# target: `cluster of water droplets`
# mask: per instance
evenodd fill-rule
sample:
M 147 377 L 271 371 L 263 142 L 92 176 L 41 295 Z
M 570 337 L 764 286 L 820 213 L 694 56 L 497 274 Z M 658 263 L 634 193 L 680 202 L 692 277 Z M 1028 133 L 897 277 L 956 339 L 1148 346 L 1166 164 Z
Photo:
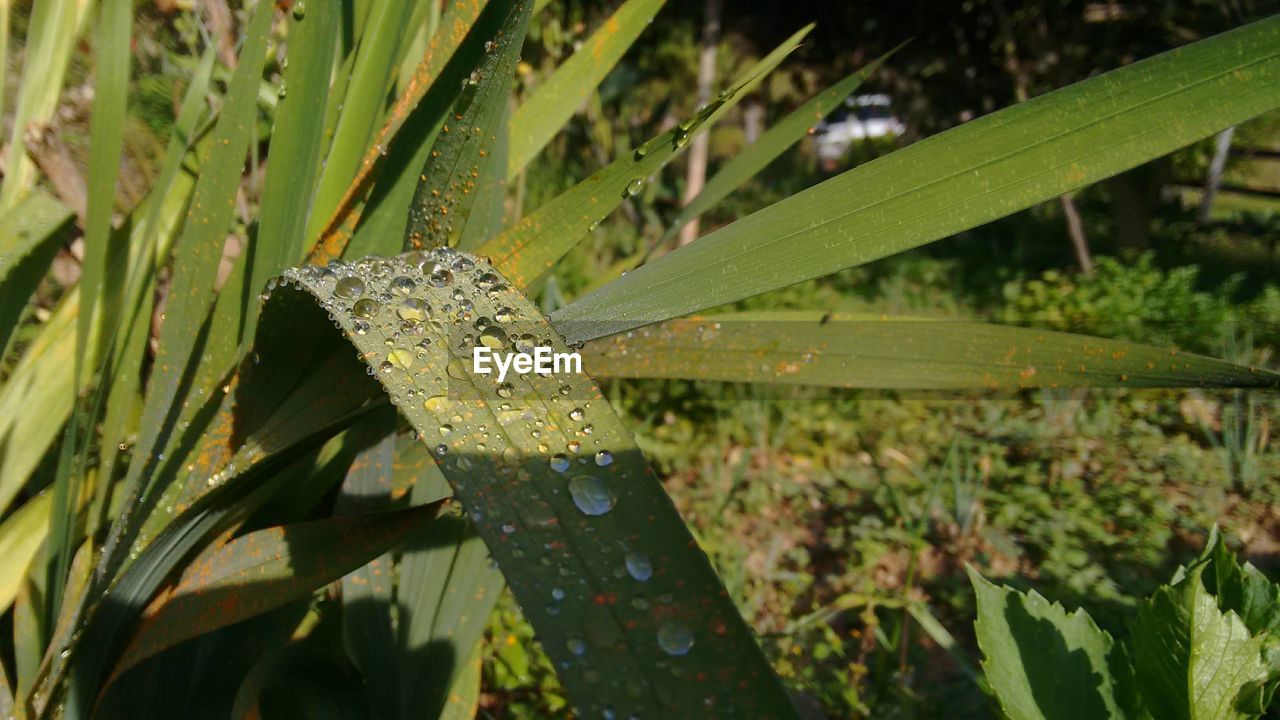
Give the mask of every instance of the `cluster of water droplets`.
M 568 600 L 599 606 L 561 540 L 565 523 L 577 523 L 590 535 L 593 524 L 617 509 L 623 480 L 606 432 L 596 432 L 593 405 L 602 401 L 589 381 L 511 370 L 505 379 L 472 373 L 472 349 L 481 345 L 497 352 L 531 352 L 540 346 L 568 350 L 531 307 L 484 260 L 443 247 L 385 259 L 377 258 L 290 270 L 282 282 L 303 286 L 318 298 L 338 326 L 353 336 L 370 373 L 390 389 L 391 398 L 419 429 L 419 438 L 458 483 L 458 495 L 492 546 L 494 537 L 515 560 L 543 563 L 564 581 L 555 587 L 542 586 L 543 610 L 554 617 Z M 615 538 L 608 549 L 617 577 L 636 588 L 619 606 L 644 618 L 665 618 L 656 624 L 652 642 L 672 661 L 689 653 L 696 643 L 693 631 L 679 617 L 672 594 L 647 591 L 661 571 L 648 555 Z M 601 629 L 568 639 L 566 660 L 585 663 L 576 669 L 586 674 L 592 652 L 626 645 L 617 628 L 614 636 Z M 594 628 L 616 627 L 613 620 L 600 620 Z

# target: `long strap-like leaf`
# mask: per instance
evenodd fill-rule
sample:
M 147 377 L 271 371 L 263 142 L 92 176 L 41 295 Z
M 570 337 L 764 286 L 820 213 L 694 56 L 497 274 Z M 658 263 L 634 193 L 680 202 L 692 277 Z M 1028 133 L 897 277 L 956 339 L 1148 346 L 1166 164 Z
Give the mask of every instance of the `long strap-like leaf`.
M 641 268 L 556 312 L 551 320 L 571 342 L 583 341 L 723 304 L 881 258 L 980 225 L 1156 158 L 1203 137 L 1280 106 L 1280 20 L 1277 16 L 1091 79 L 950 130 L 852 170 L 740 220 Z

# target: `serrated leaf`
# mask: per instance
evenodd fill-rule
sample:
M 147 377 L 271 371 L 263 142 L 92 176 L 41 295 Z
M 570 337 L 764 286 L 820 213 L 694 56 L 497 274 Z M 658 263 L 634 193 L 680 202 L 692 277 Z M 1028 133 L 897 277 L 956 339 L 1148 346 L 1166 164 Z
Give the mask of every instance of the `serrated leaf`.
M 1011 720 L 1073 720 L 1077 718 L 1127 718 L 1120 683 L 1127 682 L 1128 664 L 1109 634 L 1099 629 L 1083 608 L 1069 614 L 1059 603 L 1051 603 L 1034 591 L 1023 593 L 994 585 L 972 569 L 967 569 L 977 597 L 976 636 L 984 657 L 983 670 L 1004 714 Z
M 480 247 L 476 254 L 492 259 L 495 269 L 507 277 L 519 288 L 527 288 L 564 256 L 593 226 L 618 207 L 623 200 L 638 193 L 648 178 L 685 147 L 692 136 L 711 126 L 792 52 L 814 26 L 810 25 L 797 32 L 735 81 L 731 89 L 673 129 L 650 140 L 544 205 Z
M 852 267 L 958 233 L 1115 174 L 1280 106 L 1280 17 L 1273 17 L 1101 75 L 965 124 L 858 167 L 728 225 L 642 267 L 557 311 L 552 318 L 557 324 L 575 323 L 566 339 L 579 342 L 676 317 Z
M 1222 612 L 1213 596 L 1208 593 L 1201 578 L 1204 566 L 1193 567 L 1176 585 L 1162 587 L 1141 604 L 1132 625 L 1132 647 L 1137 686 L 1147 709 L 1157 718 L 1176 720 L 1217 720 L 1258 717 L 1263 709 L 1257 706 L 1257 698 L 1268 675 L 1262 656 L 1263 637 L 1254 638 L 1235 611 Z
M 970 321 L 798 311 L 730 313 L 671 321 L 590 342 L 582 349 L 585 364 L 595 374 L 608 377 L 697 379 L 859 388 L 1004 391 L 1040 387 L 1280 387 L 1280 374 L 1185 352 L 1124 341 Z M 556 325 L 565 335 L 580 332 L 575 326 Z
M 506 180 L 514 179 L 524 168 L 563 127 L 573 114 L 599 85 L 652 20 L 667 0 L 629 0 L 623 4 L 575 50 L 574 54 L 554 71 L 512 115 L 510 149 L 505 174 Z
M 412 530 L 437 514 L 438 504 L 402 510 L 326 519 L 256 531 L 235 539 L 222 546 L 210 547 L 188 565 L 175 585 L 154 599 L 143 613 L 141 624 L 113 673 L 117 675 L 159 651 L 199 635 L 254 616 L 306 596 L 323 585 L 364 564 L 402 541 Z
M 540 376 L 531 372 L 503 379 L 471 372 L 471 347 L 543 347 L 564 354 L 567 350 L 529 300 L 513 290 L 481 260 L 442 247 L 434 252 L 289 271 L 285 278 L 325 306 L 405 416 L 437 455 L 438 462 L 540 636 L 580 712 L 684 717 L 705 714 L 709 707 L 724 716 L 792 717 L 790 701 L 658 481 L 592 380 L 574 373 Z M 279 297 L 306 297 L 302 292 L 277 288 L 266 308 Z
M 1214 527 L 1201 558 L 1208 566 L 1202 576 L 1207 591 L 1214 595 L 1223 612 L 1230 610 L 1235 612 L 1253 635 L 1268 633 L 1280 636 L 1280 584 L 1272 582 L 1250 563 L 1240 564 L 1233 553 L 1228 549 L 1220 531 Z

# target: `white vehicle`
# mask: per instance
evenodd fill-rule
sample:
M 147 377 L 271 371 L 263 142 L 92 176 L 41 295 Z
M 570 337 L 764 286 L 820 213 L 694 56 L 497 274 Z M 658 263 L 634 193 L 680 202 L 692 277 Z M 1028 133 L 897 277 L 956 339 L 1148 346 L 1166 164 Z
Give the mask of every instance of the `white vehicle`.
M 890 96 L 882 94 L 852 96 L 815 127 L 815 140 L 818 157 L 825 163 L 833 163 L 843 158 L 855 141 L 885 137 L 895 137 L 905 132 L 906 126 L 892 113 Z

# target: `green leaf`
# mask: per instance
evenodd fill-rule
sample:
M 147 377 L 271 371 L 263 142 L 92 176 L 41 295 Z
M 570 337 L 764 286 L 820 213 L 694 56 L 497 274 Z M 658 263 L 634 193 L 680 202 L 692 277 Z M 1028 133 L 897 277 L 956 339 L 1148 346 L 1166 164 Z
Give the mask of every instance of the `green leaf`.
M 1154 717 L 1175 720 L 1219 720 L 1256 717 L 1262 713 L 1258 701 L 1262 684 L 1267 680 L 1267 669 L 1262 659 L 1263 637 L 1253 638 L 1238 614 L 1229 610 L 1224 613 L 1203 585 L 1203 565 L 1192 568 L 1174 586 L 1164 586 L 1141 604 L 1132 625 L 1132 649 L 1138 687 L 1147 708 Z
M 503 228 L 505 218 L 507 181 L 503 169 L 506 165 L 508 155 L 510 118 L 510 104 L 508 101 L 493 133 L 497 137 L 480 163 L 474 204 L 466 219 L 456 247 L 461 250 L 474 251 Z
M 220 546 L 211 546 L 185 568 L 178 582 L 151 602 L 134 637 L 113 671 L 117 675 L 163 649 L 218 628 L 224 627 L 306 596 L 323 585 L 364 564 L 402 541 L 413 529 L 436 515 L 439 506 L 434 504 L 403 510 L 327 519 L 255 531 Z
M 409 211 L 402 249 L 409 250 L 455 243 L 478 194 L 479 169 L 497 142 L 495 129 L 506 110 L 511 83 L 525 38 L 531 7 L 527 2 L 512 3 L 497 34 L 497 40 L 486 44 L 482 57 L 462 84 L 453 108 L 452 116 L 446 119 L 423 168 Z
M 486 45 L 500 41 L 499 33 L 511 15 L 515 0 L 489 0 L 481 10 L 474 3 L 453 3 L 449 5 L 438 32 L 450 53 L 447 64 L 435 65 L 436 52 L 429 53 L 432 66 L 440 68 L 425 94 L 404 120 L 403 126 L 390 143 L 380 145 L 388 157 L 378 163 L 376 182 L 360 215 L 360 224 L 351 237 L 355 217 L 350 213 L 340 227 L 332 227 L 307 260 L 311 264 L 319 264 L 343 256 L 388 255 L 400 251 L 410 206 L 433 147 L 454 110 L 463 86 L 470 78 L 471 72 L 486 58 Z
M 0 523 L 0 612 L 6 611 L 14 601 L 25 578 L 28 567 L 44 541 L 49 527 L 49 513 L 51 497 L 48 492 L 43 492 L 25 503 Z
M 505 177 L 509 181 L 519 174 L 524 168 L 566 124 L 573 114 L 594 91 L 649 24 L 667 0 L 629 0 L 622 5 L 548 78 L 539 85 L 531 96 L 512 115 L 510 148 Z
M 790 702 L 714 573 L 639 451 L 590 378 L 572 373 L 545 376 L 528 373 L 499 382 L 494 375 L 473 374 L 469 361 L 473 344 L 506 348 L 539 345 L 563 354 L 567 351 L 528 299 L 509 289 L 485 262 L 443 247 L 430 253 L 290 270 L 284 277 L 326 306 L 398 407 L 437 456 L 438 462 L 540 636 L 581 713 L 688 717 L 714 710 L 725 717 L 749 712 L 755 717 L 793 717 Z M 277 288 L 267 303 L 284 302 L 303 293 Z M 461 292 L 471 308 L 459 311 L 453 292 Z
M 579 342 L 741 299 L 897 253 L 977 226 L 1115 174 L 1280 106 L 1280 17 L 1274 17 L 1110 72 L 965 124 L 858 167 L 731 224 L 643 267 L 556 312 L 551 318 L 561 327 L 571 324 L 567 340 Z
M 664 235 L 660 243 L 675 236 L 686 223 L 700 216 L 737 189 L 810 132 L 813 127 L 844 101 L 898 49 L 896 48 L 858 71 L 841 80 L 815 96 L 777 123 L 750 145 L 727 161 L 706 184 L 701 192 L 681 210 Z
M 967 569 L 977 596 L 976 636 L 984 656 L 983 670 L 1004 714 L 1011 720 L 1073 720 L 1077 718 L 1127 718 L 1121 687 L 1130 671 L 1122 651 L 1107 632 L 1099 629 L 1083 608 L 1068 614 L 1061 604 L 1051 603 L 1034 591 L 1026 594 L 990 583 L 971 568 Z
M 324 115 L 315 111 L 327 102 L 330 76 L 337 45 L 340 9 L 334 2 L 313 3 L 301 18 L 294 13 L 289 28 L 288 63 L 282 80 L 285 91 L 278 103 L 271 137 L 269 161 L 262 194 L 257 231 L 253 238 L 248 288 L 258 290 L 285 268 L 302 260 L 306 249 L 306 226 L 319 173 L 324 141 Z M 257 319 L 257 303 L 255 297 L 247 300 L 247 322 L 240 336 L 242 344 L 247 344 L 253 337 Z
M 1280 387 L 1280 374 L 1263 369 L 1246 367 L 1213 358 L 1136 343 L 972 321 L 796 311 L 721 314 L 671 321 L 590 342 L 582 350 L 584 362 L 593 373 L 606 377 L 695 379 L 866 388 L 944 390 L 1015 390 L 1039 387 Z M 583 332 L 574 324 L 560 323 L 556 329 L 568 335 Z
M 58 248 L 58 240 L 74 218 L 74 214 L 70 209 L 42 191 L 34 191 L 15 207 L 0 215 L 0 350 L 6 350 L 34 290 L 45 274 Z M 0 500 L 0 508 L 6 501 Z
M 6 172 L 0 187 L 0 212 L 10 211 L 32 189 L 37 175 L 35 165 L 26 154 L 25 141 L 28 126 L 47 126 L 59 102 L 62 88 L 71 56 L 91 6 L 90 0 L 48 0 L 32 4 L 25 42 L 23 72 L 11 125 L 11 135 L 8 143 Z
M 1214 527 L 1201 559 L 1208 567 L 1203 571 L 1202 578 L 1208 592 L 1216 597 L 1220 610 L 1236 612 L 1253 636 L 1266 633 L 1280 636 L 1280 584 L 1272 582 L 1250 563 L 1238 564 L 1234 554 L 1227 547 L 1224 539 L 1218 528 Z
M 98 16 L 95 60 L 94 91 L 90 122 L 90 155 L 89 159 L 86 216 L 84 220 L 84 260 L 80 283 L 82 310 L 78 319 L 77 340 L 77 386 L 82 382 L 83 372 L 92 369 L 85 364 L 91 353 L 87 345 L 92 324 L 99 321 L 109 332 L 98 335 L 100 339 L 112 337 L 119 300 L 120 281 L 107 275 L 108 246 L 112 233 L 111 219 L 115 206 L 115 191 L 123 148 L 131 56 L 130 51 L 133 4 L 131 0 L 104 0 Z
M 135 527 L 133 512 L 157 461 L 152 453 L 168 444 L 184 385 L 190 377 L 189 366 L 215 298 L 216 271 L 233 214 L 245 156 L 257 119 L 257 89 L 267 53 L 267 42 L 274 10 L 270 3 L 258 4 L 246 29 L 246 38 L 220 115 L 212 135 L 212 149 L 198 179 L 182 235 L 176 243 L 173 274 L 166 304 L 166 318 L 153 371 L 150 378 L 141 427 L 149 429 L 141 436 L 125 482 L 121 514 L 105 546 L 98 577 L 102 579 L 122 561 L 122 541 Z
M 432 141 L 439 129 L 439 121 L 458 90 L 440 84 L 443 71 L 471 33 L 486 3 L 482 2 L 450 3 L 413 74 L 408 80 L 400 97 L 388 113 L 387 119 L 374 144 L 366 150 L 360 169 L 337 209 L 316 238 L 309 234 L 308 238 L 317 241 L 307 261 L 313 265 L 340 258 L 364 212 L 374 180 L 384 186 L 395 186 L 391 196 L 404 199 L 397 206 L 401 211 L 395 219 L 402 222 Z M 412 162 L 400 162 L 402 151 L 414 156 Z M 390 212 L 380 214 L 384 222 L 389 222 Z M 422 115 L 431 115 L 430 121 L 422 121 Z M 340 89 L 335 85 L 330 101 Z M 402 137 L 401 131 L 407 124 L 408 128 Z M 347 74 L 339 73 L 339 82 Z
M 344 193 L 358 173 L 362 157 L 384 112 L 386 96 L 392 86 L 399 60 L 410 30 L 409 21 L 419 0 L 404 0 L 400 2 L 378 2 L 370 4 L 371 11 L 358 45 L 350 78 L 321 176 L 314 197 L 314 205 L 307 236 L 314 237 L 338 207 Z
M 597 223 L 619 206 L 623 200 L 639 193 L 646 181 L 687 145 L 690 138 L 705 128 L 710 127 L 792 52 L 814 27 L 809 25 L 797 32 L 739 78 L 731 88 L 675 128 L 652 139 L 542 206 L 479 248 L 477 254 L 492 259 L 495 268 L 520 288 L 528 288 L 570 250 Z

